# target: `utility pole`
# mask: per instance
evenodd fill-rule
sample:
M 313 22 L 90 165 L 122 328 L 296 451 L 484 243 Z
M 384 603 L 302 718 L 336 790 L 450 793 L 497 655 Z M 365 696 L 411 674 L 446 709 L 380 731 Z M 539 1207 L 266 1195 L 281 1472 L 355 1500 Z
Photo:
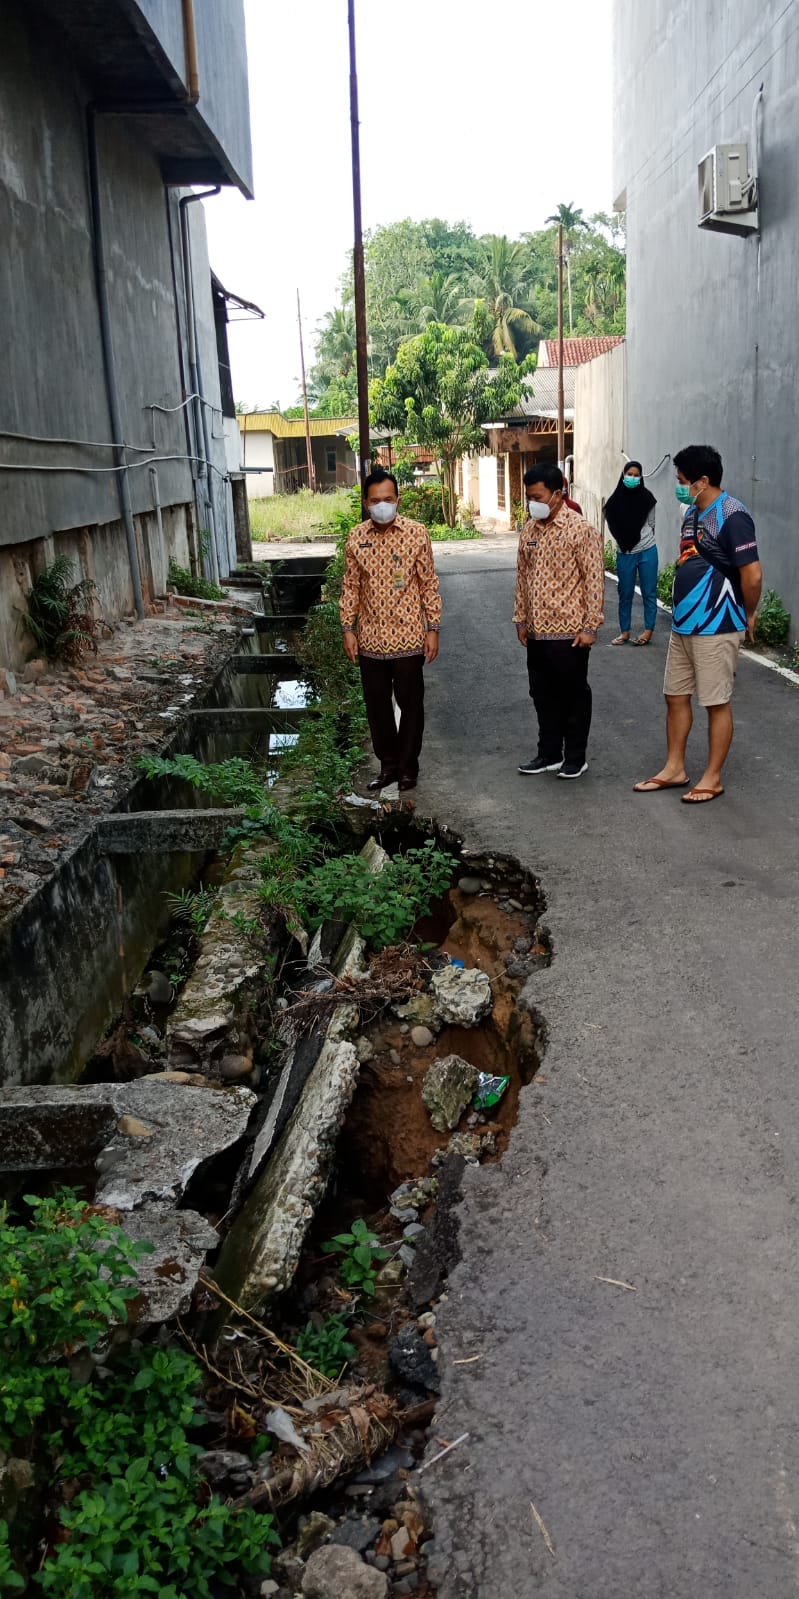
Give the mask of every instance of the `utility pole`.
M 361 485 L 369 473 L 371 465 L 368 388 L 366 301 L 361 201 L 359 126 L 354 0 L 348 0 L 348 15 L 350 74 L 350 101 L 354 234 L 354 248 L 353 252 L 356 342 L 356 369 L 358 396 L 359 448 L 359 471 Z
M 310 422 L 307 391 L 301 316 L 300 299 L 299 289 L 297 289 L 297 308 L 299 336 L 302 388 L 304 411 L 306 450 L 308 477 L 308 485 L 312 493 L 316 493 L 316 484 L 312 450 Z
M 564 391 L 564 291 L 563 277 L 564 271 L 564 254 L 563 225 L 559 223 L 558 232 L 558 445 L 558 463 L 562 471 L 565 467 L 565 414 Z

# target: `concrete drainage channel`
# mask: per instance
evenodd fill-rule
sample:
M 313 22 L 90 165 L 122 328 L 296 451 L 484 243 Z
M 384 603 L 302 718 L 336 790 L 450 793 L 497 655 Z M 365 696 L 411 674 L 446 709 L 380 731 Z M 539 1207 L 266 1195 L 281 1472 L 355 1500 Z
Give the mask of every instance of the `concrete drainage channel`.
M 202 1424 L 203 1470 L 222 1497 L 276 1513 L 284 1545 L 263 1594 L 423 1595 L 436 1590 L 435 1546 L 424 1510 L 424 1471 L 442 1469 L 435 1433 L 436 1306 L 457 1253 L 456 1209 L 464 1163 L 500 1157 L 514 1122 L 519 1091 L 536 1071 L 543 1038 L 535 1004 L 536 968 L 550 961 L 538 884 L 514 860 L 469 856 L 445 827 L 422 823 L 411 810 L 354 801 L 345 808 L 352 841 L 376 874 L 391 857 L 430 839 L 452 858 L 452 887 L 415 928 L 413 943 L 371 955 L 353 927 L 324 922 L 305 953 L 257 893 L 266 839 L 215 863 L 209 859 L 231 822 L 231 811 L 191 810 L 171 778 L 152 801 L 153 784 L 136 783 L 125 809 L 100 828 L 112 864 L 136 860 L 139 882 L 150 877 L 149 933 L 139 928 L 135 956 L 116 951 L 125 981 L 115 1022 L 83 1052 L 84 1081 L 11 1087 L 0 1109 L 0 1180 L 12 1208 L 24 1192 L 51 1192 L 67 1180 L 132 1234 L 156 1245 L 140 1265 L 139 1329 L 174 1321 L 208 1369 Z M 201 708 L 191 711 L 170 744 L 207 761 L 257 749 L 280 796 L 280 752 L 308 713 L 293 650 L 321 577 L 293 565 L 282 587 L 283 615 L 256 616 Z M 205 930 L 172 929 L 143 975 L 144 957 L 162 932 L 155 909 L 164 888 L 188 883 L 200 853 L 217 893 Z M 177 997 L 167 964 L 182 950 Z M 117 895 L 115 936 L 127 923 Z

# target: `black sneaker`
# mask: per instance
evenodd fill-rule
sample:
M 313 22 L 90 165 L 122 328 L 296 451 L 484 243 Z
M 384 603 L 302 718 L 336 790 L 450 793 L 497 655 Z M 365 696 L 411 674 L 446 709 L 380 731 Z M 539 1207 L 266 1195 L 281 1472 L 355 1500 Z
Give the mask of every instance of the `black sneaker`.
M 587 761 L 574 761 L 570 762 L 564 761 L 557 774 L 559 778 L 568 779 L 575 779 L 581 777 L 588 769 L 588 765 Z
M 562 764 L 560 759 L 550 762 L 545 757 L 537 756 L 532 758 L 526 763 L 518 765 L 518 771 L 523 775 L 534 775 L 545 772 L 558 772 Z

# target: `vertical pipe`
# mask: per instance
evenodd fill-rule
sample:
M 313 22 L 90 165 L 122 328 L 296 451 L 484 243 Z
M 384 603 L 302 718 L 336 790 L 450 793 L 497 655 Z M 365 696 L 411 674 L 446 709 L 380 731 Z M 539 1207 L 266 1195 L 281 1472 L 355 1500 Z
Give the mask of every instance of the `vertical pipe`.
M 157 468 L 151 465 L 149 469 L 158 534 L 161 557 L 161 562 L 165 591 L 166 585 L 168 563 L 165 543 L 159 482 Z
M 564 255 L 563 225 L 559 223 L 558 230 L 558 446 L 558 463 L 562 471 L 565 465 L 565 414 L 564 391 L 564 324 L 563 281 Z
M 183 196 L 179 202 L 187 320 L 189 374 L 195 412 L 195 434 L 200 461 L 199 470 L 209 522 L 211 579 L 218 584 L 221 570 L 220 565 L 215 511 L 208 464 L 211 455 L 206 410 L 201 389 L 201 371 L 198 347 L 196 313 L 192 270 L 191 243 L 187 208 L 189 204 L 220 193 L 220 186 L 211 190 Z
M 200 89 L 195 21 L 193 0 L 182 0 L 182 8 L 185 56 L 185 65 L 187 96 L 189 103 L 196 104 L 199 99 Z
M 362 227 L 357 71 L 354 0 L 348 0 L 348 18 L 350 73 L 350 104 L 354 233 L 354 245 L 353 256 L 356 334 L 356 367 L 358 398 L 359 442 L 359 474 L 361 485 L 370 471 L 371 461 L 368 392 L 366 303 L 364 257 Z
M 312 450 L 310 420 L 308 403 L 300 304 L 300 294 L 297 288 L 297 309 L 303 402 L 304 410 L 306 452 L 308 479 L 308 485 L 312 493 L 316 493 L 316 484 Z
M 136 615 L 142 620 L 145 613 L 125 445 L 113 349 L 100 191 L 95 107 L 89 106 L 87 114 L 87 140 L 93 250 L 105 378 L 111 427 L 117 467 L 117 488 L 121 514 L 125 529 L 127 549 Z

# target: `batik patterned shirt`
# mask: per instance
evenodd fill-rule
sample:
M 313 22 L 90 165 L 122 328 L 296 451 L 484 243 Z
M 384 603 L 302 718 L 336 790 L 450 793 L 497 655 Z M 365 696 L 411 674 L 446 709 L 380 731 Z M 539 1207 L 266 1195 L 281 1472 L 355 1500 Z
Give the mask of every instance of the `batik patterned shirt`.
M 721 633 L 744 632 L 748 623 L 738 570 L 759 560 L 753 519 L 744 504 L 725 492 L 702 513 L 694 506 L 686 511 L 681 531 L 680 548 L 673 589 L 673 631 L 687 636 L 711 636 Z
M 441 618 L 441 600 L 430 538 L 424 525 L 399 516 L 387 527 L 378 527 L 369 520 L 351 530 L 345 548 L 345 569 L 339 605 L 342 628 L 356 627 L 361 655 L 389 659 L 423 654 L 426 631 L 438 630 Z
M 530 637 L 549 640 L 572 639 L 581 631 L 596 632 L 603 622 L 604 568 L 602 542 L 596 530 L 574 511 L 562 506 L 554 518 L 545 522 L 528 519 L 519 537 L 516 592 L 513 621 L 525 627 Z

